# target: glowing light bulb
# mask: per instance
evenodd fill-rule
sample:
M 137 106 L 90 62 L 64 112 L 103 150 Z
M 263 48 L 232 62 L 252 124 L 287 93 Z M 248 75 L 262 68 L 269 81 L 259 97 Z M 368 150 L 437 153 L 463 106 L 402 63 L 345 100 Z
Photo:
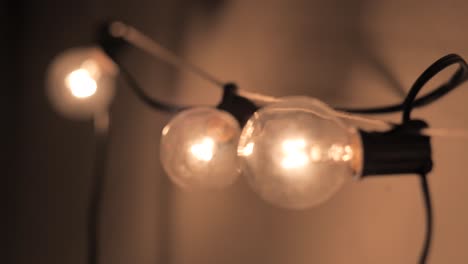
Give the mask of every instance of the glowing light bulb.
M 253 115 L 247 123 L 242 132 L 239 143 L 238 152 L 244 173 L 253 189 L 264 199 L 271 203 L 282 207 L 300 209 L 317 205 L 331 197 L 347 180 L 360 173 L 362 164 L 360 138 L 357 130 L 347 125 L 334 115 L 334 111 L 320 101 L 305 97 L 289 97 L 261 109 Z
M 233 183 L 240 173 L 240 167 L 236 151 L 240 132 L 240 128 L 238 123 L 230 114 L 216 109 L 201 107 L 184 111 L 175 116 L 166 126 L 163 130 L 160 147 L 160 155 L 162 164 L 164 169 L 172 181 L 181 187 L 189 189 L 211 188 L 215 189 L 225 187 Z
M 77 119 L 89 119 L 106 112 L 108 107 L 112 100 L 115 90 L 115 78 L 118 72 L 117 66 L 98 48 L 74 48 L 66 51 L 56 57 L 49 66 L 47 82 L 47 93 L 50 101 L 56 111 L 67 117 Z

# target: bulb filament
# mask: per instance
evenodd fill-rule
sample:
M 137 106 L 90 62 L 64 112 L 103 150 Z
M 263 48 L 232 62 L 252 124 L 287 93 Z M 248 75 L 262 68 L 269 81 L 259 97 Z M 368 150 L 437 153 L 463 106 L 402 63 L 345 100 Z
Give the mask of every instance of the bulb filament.
M 352 147 L 350 145 L 334 144 L 327 148 L 321 147 L 317 145 L 309 144 L 303 139 L 289 139 L 282 142 L 281 155 L 282 153 L 281 166 L 285 169 L 297 169 L 305 166 L 312 162 L 347 162 L 351 160 L 354 155 Z M 249 153 L 249 145 L 254 143 L 249 143 L 243 150 L 242 154 Z M 251 148 L 253 148 L 252 144 Z
M 215 143 L 213 139 L 208 137 L 204 137 L 200 142 L 195 144 L 191 146 L 190 151 L 193 156 L 198 160 L 207 162 L 212 160 L 214 153 L 214 149 Z

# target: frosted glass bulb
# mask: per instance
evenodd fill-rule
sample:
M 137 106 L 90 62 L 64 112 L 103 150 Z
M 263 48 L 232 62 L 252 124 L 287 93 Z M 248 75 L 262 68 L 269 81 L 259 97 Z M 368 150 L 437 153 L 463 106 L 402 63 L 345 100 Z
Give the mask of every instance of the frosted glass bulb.
M 161 161 L 164 169 L 172 181 L 183 188 L 192 189 L 197 189 L 208 188 L 217 189 L 231 185 L 240 173 L 238 157 L 236 152 L 238 141 L 240 134 L 240 128 L 238 123 L 231 115 L 226 112 L 211 108 L 200 107 L 184 111 L 175 116 L 163 129 L 160 147 L 160 151 Z
M 248 121 L 241 134 L 238 151 L 244 173 L 253 189 L 265 200 L 273 204 L 287 208 L 301 209 L 320 204 L 332 196 L 347 180 L 360 173 L 361 161 L 361 141 L 356 129 L 348 126 L 335 116 L 334 111 L 323 103 L 313 98 L 301 97 L 288 97 L 259 110 Z
M 115 92 L 115 77 L 118 71 L 117 66 L 99 48 L 92 47 L 88 48 L 76 48 L 65 51 L 56 57 L 49 66 L 47 82 L 47 93 L 50 100 L 56 111 L 69 118 L 80 119 L 89 119 L 106 112 Z

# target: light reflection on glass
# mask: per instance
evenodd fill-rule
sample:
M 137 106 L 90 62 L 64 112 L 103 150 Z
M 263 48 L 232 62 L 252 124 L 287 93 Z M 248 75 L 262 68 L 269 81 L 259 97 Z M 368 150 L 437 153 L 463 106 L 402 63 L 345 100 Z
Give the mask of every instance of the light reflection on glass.
M 254 144 L 255 143 L 251 142 L 249 143 L 244 147 L 238 150 L 238 154 L 242 156 L 250 156 L 253 152 L 254 148 Z

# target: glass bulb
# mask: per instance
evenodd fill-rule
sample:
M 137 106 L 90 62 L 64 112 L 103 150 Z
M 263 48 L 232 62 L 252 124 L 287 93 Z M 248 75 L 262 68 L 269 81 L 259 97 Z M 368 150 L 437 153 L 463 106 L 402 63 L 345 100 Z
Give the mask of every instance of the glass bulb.
M 331 197 L 347 180 L 360 173 L 361 161 L 361 141 L 356 129 L 348 126 L 335 116 L 334 111 L 323 103 L 313 98 L 301 97 L 288 97 L 259 110 L 248 121 L 241 134 L 238 149 L 238 153 L 243 167 L 244 173 L 253 189 L 265 200 L 273 204 L 287 208 L 301 209 L 320 204 Z
M 47 82 L 47 94 L 55 110 L 67 117 L 77 119 L 86 119 L 93 118 L 96 114 L 100 114 L 106 111 L 114 95 L 115 89 L 115 80 L 118 70 L 116 65 L 105 55 L 103 51 L 96 47 L 88 48 L 76 48 L 65 51 L 56 57 L 49 66 Z
M 240 128 L 238 122 L 229 113 L 216 109 L 204 107 L 199 107 L 183 111 L 174 117 L 165 127 L 162 132 L 160 155 L 163 167 L 172 181 L 183 188 L 192 189 L 208 188 L 217 189 L 230 185 L 240 174 L 239 163 L 236 151 L 240 132 Z

